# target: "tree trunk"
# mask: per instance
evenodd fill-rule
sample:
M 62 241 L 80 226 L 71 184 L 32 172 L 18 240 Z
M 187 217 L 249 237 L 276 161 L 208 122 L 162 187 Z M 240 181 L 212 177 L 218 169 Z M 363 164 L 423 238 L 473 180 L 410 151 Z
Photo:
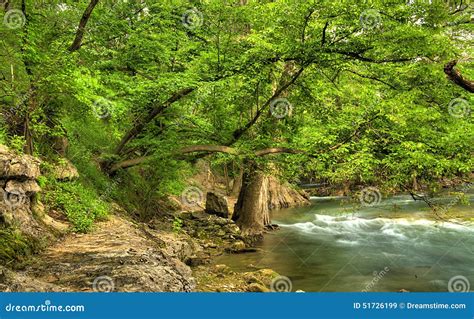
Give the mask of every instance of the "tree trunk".
M 413 191 L 416 191 L 414 192 L 418 191 L 418 187 L 419 189 L 418 185 L 416 173 L 413 173 L 412 176 L 412 187 Z
M 232 218 L 240 228 L 244 236 L 257 236 L 262 234 L 266 225 L 270 225 L 270 217 L 268 205 L 269 196 L 268 187 L 268 178 L 260 171 L 259 171 L 255 162 L 251 161 L 246 165 L 246 169 L 243 175 L 242 187 L 234 210 L 234 214 Z
M 242 184 L 243 174 L 244 173 L 243 168 L 240 168 L 240 170 L 238 174 L 234 179 L 233 185 L 232 187 L 231 196 L 237 197 L 239 195 L 241 188 Z
M 34 150 L 33 149 L 33 139 L 30 124 L 29 117 L 29 113 L 27 113 L 24 122 L 24 135 L 25 141 L 24 150 L 25 154 L 32 155 L 33 155 Z
M 231 192 L 230 188 L 230 184 L 228 170 L 227 163 L 225 163 L 224 166 L 225 185 L 226 189 L 226 195 L 229 196 Z
M 84 12 L 77 29 L 74 41 L 68 49 L 71 52 L 77 51 L 81 46 L 83 37 L 84 35 L 86 26 L 93 11 L 97 4 L 98 4 L 99 0 L 91 0 L 91 1 L 88 6 Z

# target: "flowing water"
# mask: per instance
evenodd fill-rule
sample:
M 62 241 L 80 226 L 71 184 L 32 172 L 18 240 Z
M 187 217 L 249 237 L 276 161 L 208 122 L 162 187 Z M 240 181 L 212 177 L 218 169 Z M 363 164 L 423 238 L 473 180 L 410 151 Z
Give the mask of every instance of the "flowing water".
M 474 211 L 472 206 L 474 197 L 472 192 L 469 197 L 471 205 L 453 205 L 455 199 L 449 195 L 444 196 L 437 202 L 452 206 L 447 214 L 463 218 L 436 221 L 433 214 L 424 202 L 414 200 L 409 196 L 396 196 L 383 200 L 378 206 L 357 208 L 345 198 L 315 198 L 311 206 L 300 208 L 286 209 L 273 212 L 272 221 L 280 225 L 281 229 L 266 235 L 257 252 L 222 256 L 215 262 L 227 264 L 237 271 L 248 271 L 257 268 L 271 268 L 292 281 L 293 290 L 316 291 L 395 291 L 402 289 L 413 291 L 448 291 L 448 285 L 454 290 L 466 290 L 470 284 L 474 291 Z

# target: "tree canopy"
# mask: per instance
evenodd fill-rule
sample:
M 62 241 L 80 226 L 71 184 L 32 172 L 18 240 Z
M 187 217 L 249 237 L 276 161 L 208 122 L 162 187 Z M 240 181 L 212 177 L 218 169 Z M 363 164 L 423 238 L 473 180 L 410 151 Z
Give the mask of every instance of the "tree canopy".
M 396 188 L 411 184 L 414 178 L 427 183 L 445 177 L 458 176 L 472 172 L 474 136 L 471 107 L 473 100 L 469 84 L 474 79 L 472 6 L 466 1 L 375 1 L 219 0 L 188 1 L 180 0 L 116 0 L 61 1 L 5 0 L 3 4 L 3 23 L 0 30 L 0 108 L 2 123 L 0 141 L 32 154 L 55 157 L 61 137 L 66 137 L 71 145 L 68 157 L 85 162 L 97 159 L 108 173 L 140 166 L 152 174 L 160 191 L 166 192 L 196 158 L 212 153 L 212 160 L 221 163 L 253 158 L 263 167 L 271 161 L 289 181 L 312 178 L 338 183 L 374 183 Z

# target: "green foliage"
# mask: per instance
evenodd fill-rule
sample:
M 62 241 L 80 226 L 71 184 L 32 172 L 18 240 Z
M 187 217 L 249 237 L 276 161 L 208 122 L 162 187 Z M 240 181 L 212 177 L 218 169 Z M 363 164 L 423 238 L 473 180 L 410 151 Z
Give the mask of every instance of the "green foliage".
M 4 228 L 0 228 L 0 262 L 3 264 L 7 264 L 11 262 L 17 263 L 23 260 L 33 253 L 37 252 L 40 248 L 40 244 L 32 238 L 27 238 L 23 236 L 20 232 L 14 229 L 10 228 L 6 229 Z
M 3 124 L 1 118 L 0 120 L 0 144 L 6 144 L 7 142 L 7 130 L 5 126 Z
M 458 68 L 468 80 L 474 78 L 473 49 L 468 36 L 474 31 L 469 8 L 459 1 L 340 1 L 254 0 L 245 2 L 216 0 L 202 1 L 100 1 L 88 21 L 82 48 L 72 53 L 67 50 L 86 6 L 85 2 L 65 0 L 60 8 L 54 0 L 41 1 L 25 0 L 28 25 L 18 29 L 0 28 L 0 45 L 4 54 L 0 56 L 0 105 L 2 117 L 0 140 L 19 151 L 23 149 L 27 122 L 38 155 L 57 163 L 59 137 L 68 137 L 69 146 L 66 156 L 77 166 L 82 178 L 72 189 L 52 185 L 63 197 L 60 206 L 77 205 L 65 203 L 85 191 L 119 201 L 132 213 L 146 218 L 164 210 L 160 202 L 168 194 L 179 194 L 199 154 L 179 155 L 179 149 L 192 145 L 225 145 L 239 149 L 241 155 L 212 155 L 211 167 L 239 163 L 263 148 L 280 147 L 302 150 L 299 154 L 278 154 L 256 159 L 262 167 L 279 168 L 284 178 L 293 181 L 309 179 L 348 184 L 378 184 L 399 190 L 417 179 L 419 183 L 431 184 L 441 179 L 470 174 L 473 168 L 474 130 L 471 111 L 453 117 L 452 100 L 462 98 L 471 109 L 474 102 L 467 92 L 447 79 L 442 69 L 448 61 L 459 59 Z M 141 165 L 119 172 L 111 179 L 101 169 L 107 164 L 146 158 Z M 293 106 L 283 119 L 271 115 L 272 96 L 277 92 Z M 95 215 L 83 207 L 76 211 L 69 206 L 69 213 L 81 229 L 88 229 Z M 143 128 L 132 137 L 120 153 L 115 150 L 121 139 L 135 124 L 145 121 Z M 169 103 L 169 99 L 184 88 L 193 91 Z M 193 20 L 185 19 L 191 9 L 198 11 Z M 10 1 L 14 9 L 20 9 L 19 1 Z M 240 170 L 229 169 L 231 176 Z M 147 117 L 154 109 L 156 117 Z
M 166 204 L 166 196 L 172 194 L 179 195 L 185 187 L 185 179 L 189 176 L 192 171 L 189 164 L 183 161 L 178 161 L 165 158 L 161 160 L 152 160 L 148 165 L 144 165 L 139 168 L 132 168 L 127 171 L 120 174 L 115 178 L 120 182 L 120 186 L 113 192 L 113 198 L 119 202 L 124 208 L 135 216 L 142 220 L 147 220 L 160 213 L 166 213 L 169 208 Z
M 8 141 L 8 146 L 14 151 L 19 152 L 17 153 L 22 153 L 25 144 L 25 140 L 22 136 L 14 135 Z
M 181 232 L 183 225 L 183 220 L 177 217 L 175 217 L 173 222 L 172 227 L 173 232 L 177 234 Z
M 47 184 L 49 185 L 45 192 L 45 198 L 46 202 L 51 208 L 60 210 L 64 212 L 74 228 L 74 231 L 81 232 L 86 232 L 92 229 L 95 220 L 103 219 L 108 215 L 109 207 L 93 190 L 85 187 L 78 182 L 54 182 L 56 181 Z

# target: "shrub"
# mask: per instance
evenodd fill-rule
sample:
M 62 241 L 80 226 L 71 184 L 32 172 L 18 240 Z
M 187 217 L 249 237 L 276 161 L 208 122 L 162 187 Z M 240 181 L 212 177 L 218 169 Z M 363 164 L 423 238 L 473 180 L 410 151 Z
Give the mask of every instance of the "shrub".
M 94 190 L 84 187 L 79 181 L 71 182 L 57 182 L 55 181 L 48 184 L 48 188 L 45 197 L 46 202 L 51 208 L 55 208 L 64 211 L 68 219 L 74 225 L 74 231 L 81 232 L 86 232 L 90 230 L 96 220 L 104 219 L 108 215 L 109 205 L 100 198 L 97 195 Z

